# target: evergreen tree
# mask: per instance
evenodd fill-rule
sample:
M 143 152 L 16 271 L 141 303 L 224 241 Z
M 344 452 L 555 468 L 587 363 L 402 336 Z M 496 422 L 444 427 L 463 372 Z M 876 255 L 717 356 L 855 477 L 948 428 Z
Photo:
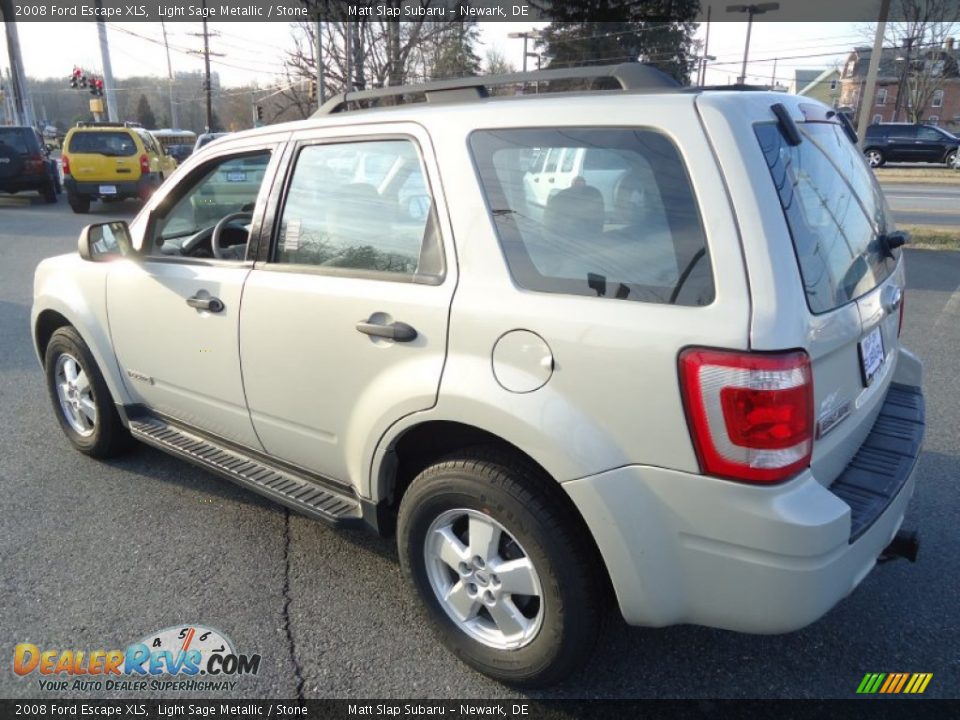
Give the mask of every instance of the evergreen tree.
M 475 49 L 479 39 L 479 30 L 475 22 L 467 21 L 457 21 L 449 24 L 439 39 L 433 65 L 430 69 L 430 74 L 433 79 L 440 79 L 479 75 L 482 69 L 481 60 Z
M 141 94 L 136 107 L 136 114 L 137 120 L 144 128 L 151 129 L 156 128 L 156 119 L 146 95 Z
M 640 61 L 656 67 L 684 84 L 689 84 L 690 73 L 695 63 L 696 42 L 693 37 L 698 25 L 694 20 L 699 9 L 699 0 L 553 0 L 549 12 L 554 21 L 545 31 L 541 43 L 549 60 L 549 67 L 559 68 L 588 65 L 601 65 Z

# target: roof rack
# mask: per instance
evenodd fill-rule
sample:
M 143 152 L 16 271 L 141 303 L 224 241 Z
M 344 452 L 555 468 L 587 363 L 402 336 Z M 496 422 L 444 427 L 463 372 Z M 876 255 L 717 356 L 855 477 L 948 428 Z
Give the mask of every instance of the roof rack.
M 75 127 L 82 128 L 109 127 L 142 128 L 141 123 L 130 121 L 121 122 L 103 121 L 78 121 Z
M 370 90 L 353 91 L 336 95 L 316 111 L 312 117 L 319 117 L 349 110 L 350 103 L 391 98 L 404 102 L 406 96 L 425 96 L 427 103 L 462 102 L 475 101 L 489 96 L 489 88 L 494 86 L 564 80 L 575 80 L 609 78 L 616 81 L 624 91 L 653 91 L 676 90 L 681 87 L 674 79 L 653 67 L 640 63 L 624 63 L 619 65 L 578 67 L 494 75 L 468 77 L 435 81 L 415 85 L 388 87 Z

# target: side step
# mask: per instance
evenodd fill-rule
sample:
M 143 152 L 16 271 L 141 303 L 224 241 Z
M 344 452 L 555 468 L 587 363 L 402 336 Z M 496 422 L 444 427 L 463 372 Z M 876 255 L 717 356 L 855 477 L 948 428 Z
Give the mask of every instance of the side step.
M 180 457 L 304 514 L 337 526 L 360 524 L 362 520 L 362 509 L 358 498 L 339 492 L 231 448 L 219 445 L 205 438 L 155 417 L 141 417 L 130 420 L 129 429 L 136 439 L 176 456 Z

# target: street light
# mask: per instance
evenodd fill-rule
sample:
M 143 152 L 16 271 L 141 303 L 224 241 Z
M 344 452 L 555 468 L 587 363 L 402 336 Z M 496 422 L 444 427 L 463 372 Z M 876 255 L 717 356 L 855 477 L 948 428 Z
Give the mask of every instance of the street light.
M 512 39 L 517 39 L 522 38 L 524 42 L 523 53 L 523 62 L 522 66 L 523 72 L 527 72 L 527 60 L 528 56 L 537 56 L 537 53 L 528 53 L 528 42 L 530 39 L 539 40 L 543 34 L 540 30 L 533 29 L 529 31 L 508 33 L 508 37 Z
M 736 13 L 748 13 L 748 24 L 744 54 L 741 77 L 737 80 L 740 84 L 744 84 L 746 79 L 746 72 L 753 17 L 771 11 L 775 11 L 780 8 L 780 4 L 776 2 L 745 5 L 731 5 L 726 8 L 727 12 Z

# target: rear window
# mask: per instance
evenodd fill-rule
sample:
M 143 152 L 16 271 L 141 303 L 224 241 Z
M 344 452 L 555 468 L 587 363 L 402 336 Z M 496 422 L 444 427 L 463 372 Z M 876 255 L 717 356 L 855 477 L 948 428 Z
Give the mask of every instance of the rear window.
M 26 131 L 20 128 L 0 128 L 0 147 L 5 146 L 18 154 L 29 154 L 30 152 Z
M 767 162 L 790 230 L 810 310 L 818 314 L 837 308 L 867 293 L 886 279 L 895 268 L 899 250 L 892 259 L 883 252 L 877 236 L 890 230 L 885 201 L 872 173 L 839 125 L 832 123 L 806 123 L 798 125 L 804 140 L 797 146 L 787 144 L 776 124 L 755 125 L 755 132 Z
M 706 305 L 714 300 L 714 283 L 699 211 L 683 162 L 672 142 L 659 132 L 640 129 L 602 128 L 554 128 L 475 131 L 469 138 L 473 157 L 510 272 L 518 286 L 537 291 L 690 306 Z M 579 174 L 556 169 L 561 154 L 578 157 Z
M 129 133 L 121 132 L 97 131 L 95 132 L 77 132 L 72 135 L 68 150 L 72 153 L 91 154 L 98 154 L 118 157 L 135 155 L 137 151 L 136 144 Z

